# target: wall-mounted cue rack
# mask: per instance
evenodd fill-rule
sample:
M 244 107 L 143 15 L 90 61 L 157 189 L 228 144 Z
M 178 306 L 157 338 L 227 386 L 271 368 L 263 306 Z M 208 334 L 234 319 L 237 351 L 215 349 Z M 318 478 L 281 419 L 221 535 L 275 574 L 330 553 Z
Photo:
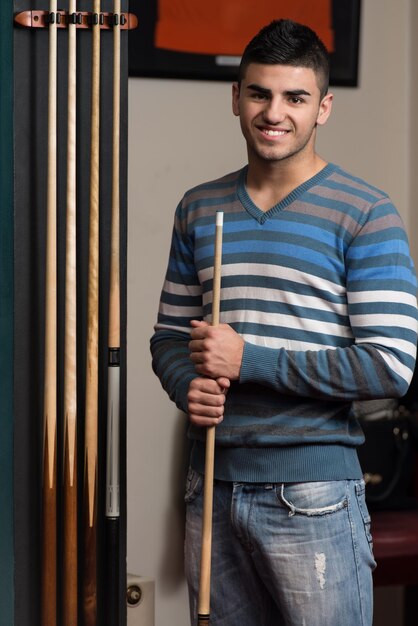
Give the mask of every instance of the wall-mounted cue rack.
M 10 34 L 11 113 L 10 158 L 12 216 L 9 212 L 13 243 L 13 455 L 13 598 L 6 614 L 14 616 L 9 626 L 123 626 L 126 622 L 126 272 L 127 193 L 127 31 L 137 27 L 137 17 L 128 11 L 128 0 L 67 0 L 42 3 L 14 0 L 10 23 L 1 34 Z M 8 215 L 0 210 L 2 225 Z M 2 79 L 7 68 L 0 66 Z

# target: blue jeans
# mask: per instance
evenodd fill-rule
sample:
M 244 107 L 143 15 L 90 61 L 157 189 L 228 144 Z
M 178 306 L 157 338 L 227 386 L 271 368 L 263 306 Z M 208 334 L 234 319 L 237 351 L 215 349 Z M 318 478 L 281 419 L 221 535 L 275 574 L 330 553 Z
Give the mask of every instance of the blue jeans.
M 364 496 L 364 482 L 360 480 L 274 484 L 255 484 L 214 481 L 214 497 L 210 626 L 372 626 L 372 572 L 375 566 L 370 531 L 370 519 Z M 186 575 L 189 589 L 191 624 L 196 625 L 200 560 L 203 477 L 191 469 L 188 475 L 185 499 L 187 503 L 185 554 Z

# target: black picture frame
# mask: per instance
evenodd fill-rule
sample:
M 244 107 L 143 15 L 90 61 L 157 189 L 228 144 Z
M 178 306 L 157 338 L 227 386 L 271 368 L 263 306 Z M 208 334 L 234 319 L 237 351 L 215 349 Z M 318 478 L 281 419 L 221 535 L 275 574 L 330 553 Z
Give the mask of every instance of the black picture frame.
M 130 11 L 137 15 L 139 22 L 137 29 L 129 31 L 129 75 L 135 77 L 227 81 L 231 82 L 236 79 L 237 65 L 237 57 L 232 65 L 226 65 L 224 56 L 223 63 L 219 64 L 219 57 L 212 55 L 182 53 L 159 49 L 154 46 L 154 32 L 157 19 L 157 0 L 148 0 L 141 3 L 131 2 Z M 354 87 L 358 86 L 359 44 L 361 0 L 333 0 L 332 6 L 333 14 L 333 27 L 335 35 L 335 50 L 330 54 L 331 63 L 330 82 L 331 86 Z M 278 15 L 272 15 L 272 19 L 277 19 Z

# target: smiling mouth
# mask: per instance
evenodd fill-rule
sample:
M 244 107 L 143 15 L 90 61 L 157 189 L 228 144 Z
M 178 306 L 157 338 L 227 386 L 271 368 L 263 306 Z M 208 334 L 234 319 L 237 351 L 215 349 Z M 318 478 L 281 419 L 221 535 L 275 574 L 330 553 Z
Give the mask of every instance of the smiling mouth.
M 286 130 L 278 130 L 266 129 L 262 129 L 262 133 L 270 137 L 274 137 L 283 136 L 287 134 L 289 132 Z

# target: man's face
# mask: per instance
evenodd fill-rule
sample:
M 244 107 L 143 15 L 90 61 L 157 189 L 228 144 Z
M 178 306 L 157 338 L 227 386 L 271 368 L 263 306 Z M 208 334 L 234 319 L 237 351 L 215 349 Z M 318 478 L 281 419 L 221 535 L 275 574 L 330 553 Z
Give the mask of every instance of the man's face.
M 309 68 L 280 65 L 253 64 L 249 65 L 240 86 L 233 84 L 233 113 L 240 118 L 241 128 L 247 143 L 249 159 L 253 158 L 271 162 L 307 155 L 314 153 L 315 132 L 316 126 L 324 124 L 328 118 L 331 110 L 332 94 L 327 94 L 322 100 L 314 71 Z

